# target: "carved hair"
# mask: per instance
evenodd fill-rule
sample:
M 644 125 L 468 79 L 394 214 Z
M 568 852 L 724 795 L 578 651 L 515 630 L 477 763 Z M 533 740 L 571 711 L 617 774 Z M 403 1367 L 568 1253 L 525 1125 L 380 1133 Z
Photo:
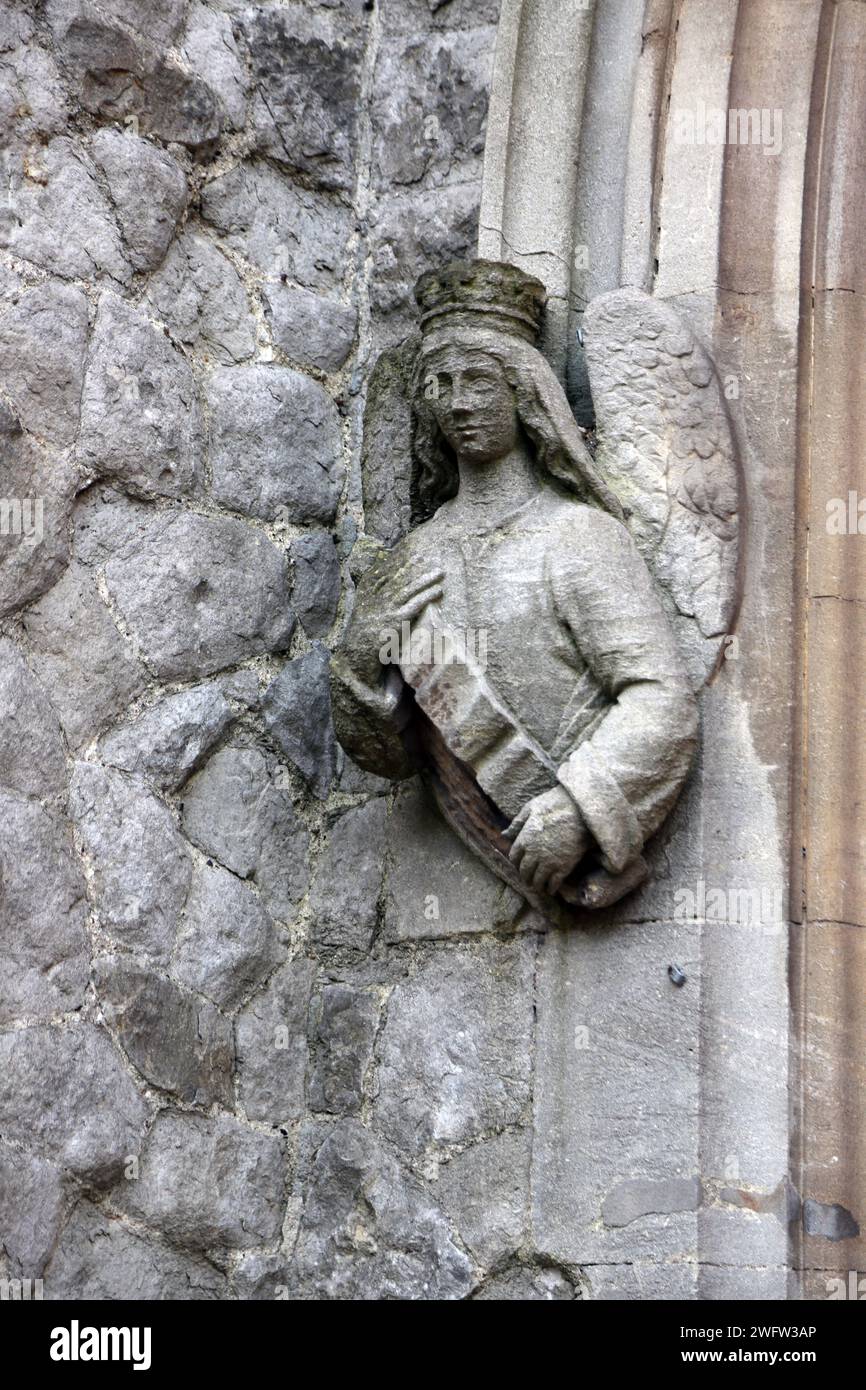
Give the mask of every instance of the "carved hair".
M 441 431 L 425 392 L 430 374 L 428 363 L 432 354 L 444 346 L 461 347 L 496 360 L 514 393 L 518 419 L 532 447 L 537 467 L 585 502 L 621 517 L 621 506 L 599 476 L 561 386 L 545 358 L 534 346 L 507 335 L 474 328 L 440 333 L 429 340 L 426 335 L 416 360 L 412 384 L 414 424 L 413 450 L 415 466 L 411 519 L 415 525 L 431 517 L 444 502 L 457 494 L 459 482 L 457 458 Z

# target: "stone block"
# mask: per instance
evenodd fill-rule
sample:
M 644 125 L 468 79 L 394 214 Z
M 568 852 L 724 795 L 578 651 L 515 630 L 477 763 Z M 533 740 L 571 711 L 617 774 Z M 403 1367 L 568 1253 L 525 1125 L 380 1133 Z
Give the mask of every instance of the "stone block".
M 64 1027 L 35 1026 L 0 1034 L 0 1122 L 4 1139 L 23 1145 L 88 1183 L 101 1187 L 115 1180 L 127 1158 L 138 1153 L 148 1110 L 104 1030 L 82 1022 Z
M 236 28 L 249 56 L 253 82 L 252 117 L 259 151 L 328 189 L 349 192 L 354 185 L 363 59 L 363 32 L 340 16 L 312 13 L 299 7 L 290 10 L 259 5 L 242 12 Z
M 151 271 L 161 263 L 187 205 L 189 193 L 186 177 L 181 167 L 169 154 L 154 144 L 131 133 L 105 127 L 94 134 L 91 146 L 93 157 L 105 176 L 130 263 L 136 271 Z
M 327 797 L 335 772 L 337 753 L 331 714 L 330 689 L 328 675 L 330 655 L 321 643 L 316 643 L 310 652 L 285 664 L 280 674 L 267 689 L 262 702 L 265 725 L 275 745 L 297 768 L 319 799 Z
M 141 1156 L 138 1179 L 122 1182 L 112 1190 L 112 1199 L 119 1208 L 163 1233 L 173 1245 L 195 1250 L 245 1249 L 275 1241 L 280 1232 L 285 1204 L 283 1144 L 279 1139 L 256 1131 L 234 1120 L 163 1110 L 155 1119 Z
M 72 564 L 53 588 L 25 614 L 24 627 L 30 643 L 32 668 L 56 711 L 66 737 L 73 749 L 79 748 L 121 714 L 145 686 L 148 674 L 123 641 L 88 571 L 82 565 Z
M 375 1121 L 389 1139 L 412 1154 L 421 1154 L 428 1144 L 464 1143 L 527 1119 L 532 1067 L 534 936 L 507 943 L 491 940 L 476 944 L 437 948 L 407 981 L 396 985 L 390 997 L 381 1037 Z
M 35 801 L 5 790 L 0 790 L 0 812 L 4 829 L 0 845 L 0 939 L 3 943 L 5 964 L 0 981 L 0 1025 L 19 1019 L 47 1019 L 81 1008 L 89 976 L 90 941 L 87 929 L 87 905 L 84 880 L 67 822 Z
M 132 1064 L 149 1083 L 173 1094 L 184 1103 L 206 1107 L 215 1104 L 232 1107 L 234 1048 L 231 1023 L 208 1001 L 179 989 L 177 985 L 148 967 L 144 968 L 122 956 L 102 957 L 95 964 L 95 982 L 105 1018 Z
M 187 899 L 192 877 L 191 856 L 168 808 L 138 779 L 94 763 L 80 762 L 75 765 L 70 788 L 69 808 L 91 867 L 95 909 L 105 930 L 117 941 L 155 960 L 165 961 L 172 949 L 181 911 Z
M 273 922 L 252 889 L 233 874 L 215 864 L 196 867 L 172 963 L 174 975 L 181 983 L 214 1001 L 222 1009 L 233 1010 L 259 987 L 284 954 Z
M 292 602 L 304 631 L 311 637 L 322 637 L 327 633 L 335 618 L 340 595 L 341 579 L 338 555 L 332 538 L 324 532 L 312 532 L 294 539 L 290 546 L 290 556 L 293 568 Z
M 310 1083 L 310 1103 L 312 1110 L 337 1114 L 355 1114 L 363 1104 L 365 1078 L 371 1063 L 379 1017 L 379 1002 L 373 993 L 344 984 L 332 984 L 324 987 L 312 1010 L 311 1034 L 316 1050 L 316 1060 Z
M 198 488 L 203 440 L 197 393 L 190 366 L 142 311 L 109 292 L 101 299 L 84 383 L 78 456 L 83 469 L 93 477 L 116 479 L 121 487 L 137 497 L 180 497 Z
M 193 231 L 186 231 L 172 246 L 159 270 L 148 282 L 147 297 L 155 314 L 164 322 L 175 340 L 223 363 L 235 363 L 251 356 L 256 346 L 255 324 L 244 287 L 236 271 L 225 256 L 202 235 Z
M 337 371 L 345 362 L 352 348 L 357 328 L 357 311 L 352 307 L 306 290 L 278 283 L 264 287 L 263 300 L 275 342 L 291 361 L 304 368 L 314 368 L 326 373 Z
M 184 511 L 161 511 L 145 517 L 135 536 L 109 560 L 105 568 L 107 589 L 150 667 L 164 680 L 200 678 L 264 652 L 286 650 L 296 621 L 289 607 L 289 576 L 286 556 L 259 531 L 233 518 L 210 518 Z
M 175 791 L 201 763 L 210 749 L 233 720 L 231 708 L 220 687 L 213 682 L 163 697 L 128 724 L 122 726 L 103 738 L 100 750 L 103 761 L 125 771 L 141 775 L 161 791 Z
M 115 1301 L 119 1299 L 187 1301 L 223 1300 L 229 1296 L 225 1275 L 201 1258 L 173 1249 L 162 1241 L 132 1230 L 120 1220 L 112 1218 L 87 1200 L 82 1200 L 76 1208 L 53 1252 L 44 1280 L 45 1300 L 78 1300 Z
M 270 979 L 266 988 L 253 999 L 239 1015 L 236 1024 L 240 1102 L 248 1119 L 281 1126 L 298 1121 L 303 1116 L 307 1065 L 307 1017 L 315 965 L 307 959 L 297 958 L 281 967 Z
M 304 1200 L 289 1286 L 307 1298 L 353 1300 L 414 1299 L 452 1300 L 466 1297 L 475 1282 L 468 1258 L 455 1243 L 445 1217 L 427 1191 L 403 1169 L 377 1139 L 357 1121 L 346 1120 L 329 1130 L 322 1126 L 310 1127 L 303 1142 L 299 1187 Z
M 332 828 L 326 848 L 320 858 L 309 901 L 315 939 L 321 946 L 336 947 L 345 946 L 361 952 L 369 949 L 376 925 L 383 870 L 382 856 L 385 829 L 386 807 L 383 799 L 375 799 L 361 806 L 345 811 Z
M 263 755 L 254 749 L 223 748 L 217 751 L 186 788 L 182 810 L 184 830 L 193 843 L 241 878 L 253 879 L 269 912 L 281 921 L 292 921 L 297 903 L 306 890 L 308 878 L 308 834 L 296 817 L 291 796 L 272 781 Z
M 297 186 L 285 175 L 264 162 L 241 164 L 206 183 L 202 192 L 202 212 L 204 219 L 223 233 L 227 246 L 244 257 L 265 275 L 278 281 L 282 276 L 308 288 L 335 288 L 342 282 L 347 245 L 353 226 L 351 210 L 322 193 Z
M 220 503 L 245 515 L 301 523 L 333 521 L 345 474 L 340 459 L 340 431 L 336 408 L 321 385 L 289 368 L 253 366 L 217 369 L 211 379 L 209 389 L 210 415 L 210 453 L 214 495 Z

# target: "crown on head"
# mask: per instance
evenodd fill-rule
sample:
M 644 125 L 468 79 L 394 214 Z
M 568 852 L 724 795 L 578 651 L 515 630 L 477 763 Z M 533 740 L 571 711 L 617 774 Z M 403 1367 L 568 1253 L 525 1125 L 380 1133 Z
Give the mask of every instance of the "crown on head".
M 469 261 L 454 261 L 441 270 L 427 271 L 417 282 L 415 296 L 420 309 L 422 331 L 428 332 L 444 324 L 446 316 L 457 315 L 464 322 L 481 323 L 517 335 L 534 344 L 539 337 L 546 295 L 543 282 L 510 264 L 477 259 Z

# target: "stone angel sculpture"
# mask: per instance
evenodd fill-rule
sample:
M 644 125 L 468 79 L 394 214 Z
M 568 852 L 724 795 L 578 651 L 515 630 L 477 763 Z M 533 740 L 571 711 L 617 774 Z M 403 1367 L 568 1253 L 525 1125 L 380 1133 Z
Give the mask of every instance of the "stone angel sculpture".
M 546 297 L 542 283 L 512 265 L 476 260 L 424 275 L 415 290 L 422 321 L 409 385 L 415 525 L 394 547 L 370 554 L 332 670 L 333 713 L 340 743 L 362 768 L 396 780 L 421 770 L 442 812 L 460 838 L 529 904 L 558 926 L 585 920 L 585 910 L 610 905 L 643 882 L 648 872 L 642 850 L 664 822 L 687 780 L 699 733 L 696 692 L 717 665 L 722 637 L 729 632 L 737 595 L 738 466 L 719 384 L 705 352 L 672 309 L 637 291 L 619 291 L 594 301 L 585 317 L 584 342 L 597 417 L 598 443 L 593 454 L 556 376 L 536 346 Z

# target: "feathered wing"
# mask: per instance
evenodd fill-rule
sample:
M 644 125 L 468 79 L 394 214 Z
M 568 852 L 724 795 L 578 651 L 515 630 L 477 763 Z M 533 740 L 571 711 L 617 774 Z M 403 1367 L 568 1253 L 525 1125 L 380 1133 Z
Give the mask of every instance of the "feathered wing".
M 741 508 L 741 477 L 736 447 L 719 380 L 706 350 L 672 307 L 635 289 L 624 289 L 600 296 L 590 303 L 584 318 L 584 345 L 599 437 L 595 466 L 623 507 L 628 525 L 663 594 L 695 688 L 702 686 L 718 665 L 725 635 L 731 632 L 738 601 L 738 549 Z

